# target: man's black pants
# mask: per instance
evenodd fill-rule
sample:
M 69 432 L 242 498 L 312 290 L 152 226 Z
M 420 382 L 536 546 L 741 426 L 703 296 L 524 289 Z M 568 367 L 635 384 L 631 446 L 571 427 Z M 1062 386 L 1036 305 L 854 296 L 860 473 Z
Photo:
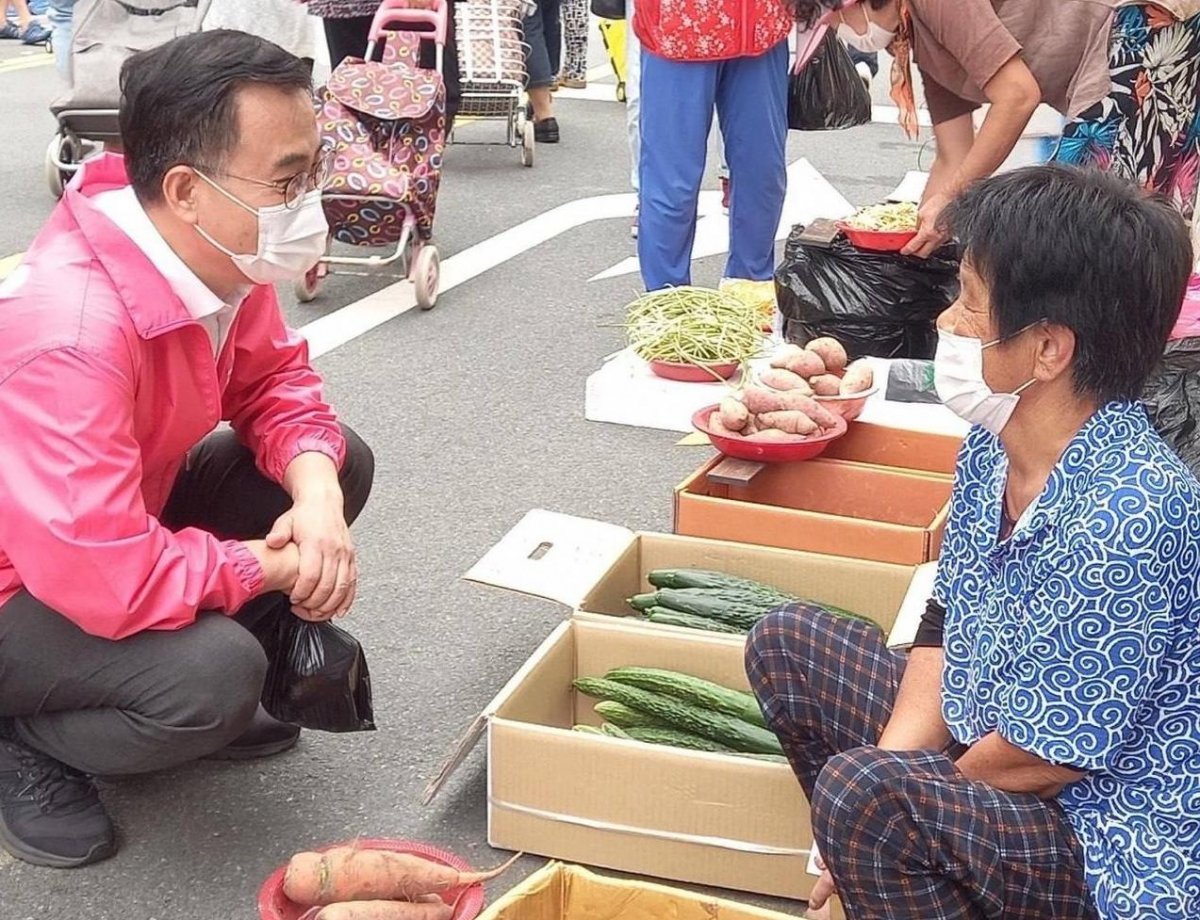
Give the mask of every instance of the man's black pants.
M 249 601 L 233 619 L 221 612 L 203 612 L 194 624 L 177 631 L 148 631 L 117 641 L 93 637 L 22 590 L 0 608 L 0 717 L 11 717 L 21 741 L 83 772 L 101 775 L 133 774 L 164 769 L 214 753 L 237 738 L 247 727 L 257 708 L 268 663 L 261 647 L 247 628 L 267 616 L 291 614 L 287 595 L 271 593 Z M 190 526 L 205 529 L 224 539 L 261 539 L 292 503 L 285 490 L 258 472 L 252 455 L 229 430 L 212 434 L 193 450 L 190 466 L 180 473 L 161 519 L 172 531 Z M 347 454 L 341 475 L 347 521 L 353 522 L 365 504 L 373 481 L 374 459 L 368 446 L 346 427 Z

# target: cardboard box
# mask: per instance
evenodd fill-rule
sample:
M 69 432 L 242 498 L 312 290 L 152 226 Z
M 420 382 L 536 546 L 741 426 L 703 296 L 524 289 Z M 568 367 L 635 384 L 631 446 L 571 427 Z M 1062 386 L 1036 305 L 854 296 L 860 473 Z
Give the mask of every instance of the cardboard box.
M 953 476 L 962 437 L 893 428 L 861 421 L 850 425 L 846 435 L 833 442 L 820 457 L 825 460 L 843 460 L 917 472 L 925 472 Z
M 613 917 L 628 920 L 794 920 L 793 916 L 656 884 L 601 876 L 574 865 L 550 863 L 507 892 L 480 914 L 478 920 L 606 920 Z
M 926 598 L 925 568 L 831 557 L 766 547 L 627 530 L 617 526 L 544 511 L 531 511 L 467 574 L 469 579 L 555 600 L 577 611 L 550 635 L 477 718 L 426 791 L 426 803 L 436 795 L 481 737 L 487 737 L 489 841 L 492 845 L 644 875 L 792 898 L 805 898 L 815 879 L 807 871 L 811 834 L 807 805 L 798 782 L 787 765 L 647 745 L 572 732 L 574 723 L 598 724 L 591 700 L 575 694 L 571 681 L 626 664 L 676 669 L 747 691 L 742 637 L 660 626 L 627 617 L 626 598 L 649 588 L 646 573 L 658 567 L 704 567 L 758 579 L 786 590 L 870 615 L 888 628 L 897 617 L 909 623 Z
M 953 476 L 823 458 L 797 463 L 768 464 L 744 485 L 717 482 L 708 475 L 725 459 L 717 455 L 675 489 L 674 528 L 677 534 L 765 545 L 854 558 L 915 565 L 937 558 L 949 508 Z
M 672 630 L 609 617 L 574 618 L 559 625 L 489 706 L 443 772 L 444 778 L 485 731 L 488 754 L 488 841 L 494 847 L 517 850 L 649 876 L 799 899 L 806 897 L 815 879 L 806 872 L 811 840 L 811 821 L 802 788 L 787 765 L 572 732 L 573 724 L 599 724 L 591 699 L 575 692 L 571 681 L 626 665 L 677 669 L 736 689 L 749 690 L 744 671 L 744 643 L 742 638 L 689 630 Z
M 630 596 L 652 590 L 646 575 L 658 568 L 694 568 L 715 570 L 760 581 L 790 593 L 847 609 L 870 617 L 890 631 L 916 573 L 916 566 L 892 564 L 674 534 L 636 533 L 617 525 L 540 510 L 531 511 L 465 575 L 469 580 L 551 600 L 582 613 L 624 617 L 634 615 L 626 602 Z

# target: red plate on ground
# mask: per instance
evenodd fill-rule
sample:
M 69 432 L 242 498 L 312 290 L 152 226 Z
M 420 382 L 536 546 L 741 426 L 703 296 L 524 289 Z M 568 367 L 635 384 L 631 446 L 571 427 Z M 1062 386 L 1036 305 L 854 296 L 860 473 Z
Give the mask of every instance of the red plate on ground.
M 715 405 L 699 410 L 693 415 L 692 422 L 695 428 L 708 436 L 718 450 L 727 456 L 762 462 L 791 462 L 811 459 L 823 453 L 830 443 L 846 434 L 848 424 L 846 420 L 837 415 L 837 427 L 829 433 L 819 437 L 788 436 L 789 440 L 760 440 L 754 435 L 747 437 L 730 437 L 712 433 L 708 424 L 710 416 L 720 408 Z
M 320 848 L 317 852 L 324 852 L 335 847 L 355 845 L 361 848 L 383 850 L 414 855 L 465 872 L 474 871 L 468 863 L 454 854 L 422 843 L 395 839 L 362 839 Z M 315 914 L 315 909 L 297 905 L 285 896 L 282 889 L 286 865 L 276 870 L 264 883 L 258 895 L 258 909 L 261 920 L 299 920 L 309 913 Z M 481 911 L 484 905 L 484 890 L 481 884 L 465 889 L 452 889 L 442 894 L 443 900 L 450 904 L 458 903 L 452 920 L 473 920 Z
M 897 232 L 887 232 L 856 229 L 845 222 L 841 221 L 836 224 L 851 244 L 860 249 L 882 252 L 898 252 L 917 236 L 917 230 Z
M 714 383 L 717 378 L 728 379 L 734 376 L 740 366 L 737 362 L 706 365 L 699 365 L 683 362 L 671 362 L 660 360 L 649 361 L 651 371 L 662 378 L 685 382 L 699 382 Z

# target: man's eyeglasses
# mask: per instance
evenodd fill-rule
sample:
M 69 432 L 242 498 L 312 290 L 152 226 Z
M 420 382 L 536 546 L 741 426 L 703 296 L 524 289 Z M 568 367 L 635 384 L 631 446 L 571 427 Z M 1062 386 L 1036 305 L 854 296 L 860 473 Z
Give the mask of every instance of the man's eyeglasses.
M 286 179 L 268 181 L 221 171 L 209 171 L 225 177 L 276 190 L 282 197 L 285 207 L 290 210 L 299 206 L 308 192 L 323 187 L 328 178 L 333 159 L 333 147 L 324 145 L 316 156 L 313 166 Z

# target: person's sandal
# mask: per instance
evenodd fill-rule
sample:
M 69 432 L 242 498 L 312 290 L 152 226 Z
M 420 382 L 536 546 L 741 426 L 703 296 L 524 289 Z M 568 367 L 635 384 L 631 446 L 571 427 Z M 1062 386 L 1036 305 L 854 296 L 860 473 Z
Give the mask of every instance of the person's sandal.
M 51 38 L 51 31 L 37 22 L 29 24 L 30 25 L 20 37 L 23 44 L 28 45 L 36 45 L 45 44 Z
M 11 22 L 6 21 L 0 28 L 0 39 L 20 39 L 22 34 L 17 25 Z
M 560 86 L 564 89 L 575 90 L 581 90 L 586 89 L 588 84 L 586 78 L 580 79 L 581 78 L 560 77 L 558 81 Z

